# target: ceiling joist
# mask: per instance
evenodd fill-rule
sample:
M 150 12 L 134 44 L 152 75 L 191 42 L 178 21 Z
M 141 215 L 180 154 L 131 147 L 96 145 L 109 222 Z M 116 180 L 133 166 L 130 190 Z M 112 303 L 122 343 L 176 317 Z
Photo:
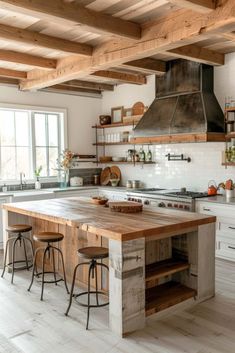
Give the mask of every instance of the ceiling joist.
M 93 48 L 87 44 L 83 44 L 72 41 L 70 41 L 60 38 L 50 36 L 36 32 L 25 29 L 23 29 L 6 25 L 0 24 L 0 38 L 2 39 L 28 44 L 45 48 L 53 49 L 69 53 L 78 54 L 85 56 L 91 56 Z
M 135 42 L 126 40 L 115 43 L 111 40 L 109 43 L 101 44 L 98 48 L 94 49 L 92 57 L 87 59 L 71 59 L 70 63 L 66 60 L 61 59 L 58 69 L 51 71 L 34 70 L 28 73 L 26 81 L 21 83 L 21 89 L 25 90 L 41 88 L 56 84 L 73 79 L 81 78 L 93 73 L 98 70 L 107 70 L 109 67 L 122 65 L 126 62 L 150 56 L 182 46 L 183 41 L 189 44 L 191 44 L 203 39 L 211 33 L 213 34 L 224 29 L 229 25 L 235 25 L 235 4 L 234 0 L 222 0 L 221 5 L 209 14 L 199 14 L 195 15 L 195 12 L 188 10 L 179 10 L 174 13 L 164 17 L 153 23 L 143 26 L 142 31 L 142 38 Z
M 211 65 L 224 65 L 224 54 L 220 53 L 204 48 L 194 45 L 189 45 L 185 46 L 173 49 L 167 52 L 167 54 L 171 55 L 175 57 L 175 56 L 189 60 L 195 61 Z
M 0 68 L 0 77 L 10 78 L 19 79 L 26 79 L 27 77 L 27 73 L 23 71 L 13 70 L 4 68 Z
M 140 25 L 135 23 L 94 11 L 84 7 L 75 2 L 65 2 L 61 0 L 46 1 L 38 0 L 2 0 L 0 3 L 1 7 L 10 10 L 23 13 L 24 14 L 29 14 L 55 23 L 72 25 L 76 26 L 79 24 L 86 26 L 91 30 L 95 32 L 100 32 L 110 33 L 122 37 L 134 39 L 139 39 L 141 36 L 141 29 Z
M 107 90 L 109 91 L 113 91 L 114 89 L 114 85 L 104 83 L 100 83 L 88 81 L 72 80 L 70 81 L 64 82 L 63 85 L 69 87 L 80 88 L 91 89 L 101 91 Z
M 48 69 L 55 69 L 57 65 L 57 61 L 53 59 L 46 58 L 23 53 L 9 50 L 4 50 L 0 49 L 0 60 L 3 61 L 21 64 L 28 65 L 34 67 L 36 67 Z
M 166 71 L 166 64 L 164 61 L 158 60 L 151 58 L 145 58 L 143 59 L 136 60 L 128 62 L 127 62 L 121 65 L 122 67 L 133 70 L 143 72 L 141 73 L 152 74 L 161 75 L 165 73 Z
M 140 85 L 146 84 L 147 81 L 145 76 L 143 75 L 135 75 L 135 74 L 119 72 L 107 70 L 102 70 L 92 73 L 93 76 L 96 76 L 106 78 L 123 82 L 128 83 Z
M 203 13 L 208 13 L 212 11 L 216 8 L 216 0 L 170 0 L 170 2 L 180 7 L 189 9 Z

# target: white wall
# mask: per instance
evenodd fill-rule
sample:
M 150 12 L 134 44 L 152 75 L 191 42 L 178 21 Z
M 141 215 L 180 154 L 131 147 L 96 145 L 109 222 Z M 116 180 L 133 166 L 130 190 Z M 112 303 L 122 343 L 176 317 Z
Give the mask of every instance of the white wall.
M 91 154 L 95 153 L 95 148 L 91 145 L 94 140 L 94 131 L 90 128 L 96 122 L 101 110 L 101 99 L 88 97 L 76 96 L 45 92 L 20 92 L 17 88 L 5 86 L 0 86 L 0 103 L 4 103 L 30 105 L 42 107 L 54 107 L 67 109 L 68 125 L 68 146 L 72 151 L 84 154 L 90 153 Z
M 157 165 L 144 166 L 143 170 L 140 166 L 132 167 L 134 166 L 121 165 L 123 184 L 129 179 L 139 179 L 147 186 L 173 188 L 186 187 L 192 190 L 206 190 L 209 179 L 214 179 L 218 182 L 223 181 L 229 178 L 235 179 L 235 167 L 229 167 L 226 169 L 221 164 L 221 155 L 224 148 L 224 143 L 193 143 L 191 144 L 175 144 L 152 146 L 154 157 L 158 163 Z M 131 107 L 135 102 L 141 101 L 148 106 L 154 98 L 154 77 L 149 77 L 147 85 L 140 86 L 124 85 L 120 86 L 113 92 L 104 93 L 102 101 L 102 113 L 110 113 L 111 107 L 123 105 L 127 108 Z M 224 107 L 224 97 L 229 95 L 235 97 L 235 54 L 226 55 L 226 64 L 221 67 L 215 68 L 215 92 L 223 110 Z M 178 154 L 182 153 L 192 158 L 192 163 L 182 162 L 168 162 L 165 156 L 168 152 Z M 106 149 L 106 154 L 109 155 L 125 156 L 125 152 L 129 146 L 113 146 Z

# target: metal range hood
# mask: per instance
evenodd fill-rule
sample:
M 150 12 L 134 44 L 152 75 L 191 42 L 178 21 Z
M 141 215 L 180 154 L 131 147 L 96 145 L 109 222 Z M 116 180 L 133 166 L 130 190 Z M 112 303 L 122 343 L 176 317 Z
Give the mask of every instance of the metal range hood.
M 167 72 L 164 76 L 156 78 L 156 97 L 148 109 L 134 129 L 135 143 L 156 142 L 162 143 L 179 142 L 224 141 L 224 116 L 220 106 L 213 92 L 213 67 L 208 65 L 198 63 L 180 59 L 168 62 Z

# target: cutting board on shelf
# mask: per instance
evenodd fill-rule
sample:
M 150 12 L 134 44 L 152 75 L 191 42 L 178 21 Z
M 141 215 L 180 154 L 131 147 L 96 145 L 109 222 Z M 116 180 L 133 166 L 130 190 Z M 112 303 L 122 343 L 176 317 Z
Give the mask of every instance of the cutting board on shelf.
M 103 187 L 104 186 L 108 185 L 110 181 L 111 173 L 110 167 L 108 167 L 104 168 L 101 172 L 100 179 L 100 183 Z

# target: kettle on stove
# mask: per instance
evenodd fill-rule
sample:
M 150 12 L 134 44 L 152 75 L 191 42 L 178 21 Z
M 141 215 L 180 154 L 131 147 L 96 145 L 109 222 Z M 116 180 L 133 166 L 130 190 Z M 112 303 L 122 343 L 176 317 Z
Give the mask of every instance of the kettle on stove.
M 208 195 L 213 196 L 213 195 L 217 195 L 217 192 L 218 188 L 215 181 L 214 180 L 210 180 L 208 183 L 208 192 L 207 190 Z

